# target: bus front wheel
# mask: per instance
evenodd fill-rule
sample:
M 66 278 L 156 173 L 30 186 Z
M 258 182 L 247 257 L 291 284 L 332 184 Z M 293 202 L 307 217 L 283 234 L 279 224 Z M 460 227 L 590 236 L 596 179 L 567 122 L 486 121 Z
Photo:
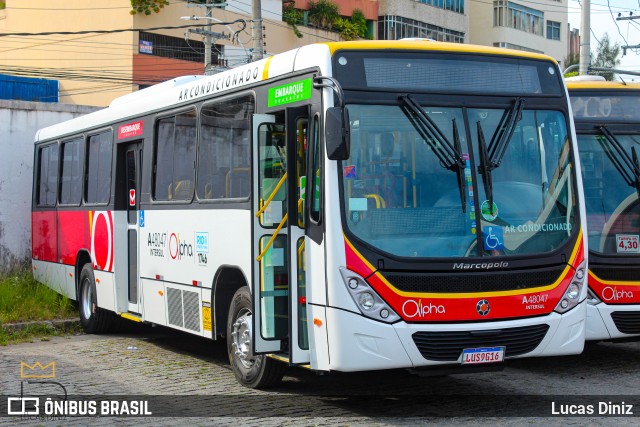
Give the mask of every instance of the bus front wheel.
M 78 303 L 81 323 L 83 328 L 86 333 L 95 334 L 103 333 L 108 331 L 112 323 L 114 317 L 112 313 L 97 306 L 97 301 L 94 272 L 91 265 L 87 263 L 83 266 L 80 276 L 79 292 Z
M 264 355 L 253 355 L 253 337 L 251 303 L 251 296 L 249 290 L 246 286 L 237 290 L 231 302 L 227 324 L 227 345 L 229 358 L 232 369 L 238 381 L 245 386 L 258 389 L 272 387 L 280 383 L 285 371 L 285 365 Z

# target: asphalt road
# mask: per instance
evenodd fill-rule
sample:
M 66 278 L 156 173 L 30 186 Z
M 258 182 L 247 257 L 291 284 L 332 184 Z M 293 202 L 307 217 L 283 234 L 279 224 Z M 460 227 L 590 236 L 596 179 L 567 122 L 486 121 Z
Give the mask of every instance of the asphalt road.
M 638 425 L 640 413 L 640 343 L 601 343 L 589 345 L 584 354 L 579 356 L 514 360 L 508 361 L 502 371 L 432 377 L 420 377 L 401 370 L 347 374 L 318 375 L 300 368 L 290 369 L 281 386 L 268 392 L 251 390 L 238 385 L 228 365 L 225 342 L 215 342 L 161 328 L 139 328 L 135 332 L 113 335 L 80 335 L 0 347 L 0 409 L 8 396 L 19 396 L 21 386 L 25 395 L 61 395 L 63 387 L 70 397 L 88 399 L 117 394 L 113 399 L 148 400 L 153 417 L 136 418 L 18 417 L 0 417 L 0 425 L 256 425 L 265 426 L 288 425 L 413 425 L 431 423 L 446 425 Z M 31 366 L 37 362 L 46 365 L 55 361 L 55 379 L 21 379 L 31 371 L 24 364 Z M 629 408 L 620 404 L 633 405 L 634 417 L 613 417 L 598 412 Z M 590 404 L 593 412 L 585 417 L 564 417 L 562 411 L 588 409 Z M 182 417 L 157 417 L 157 415 L 178 415 Z

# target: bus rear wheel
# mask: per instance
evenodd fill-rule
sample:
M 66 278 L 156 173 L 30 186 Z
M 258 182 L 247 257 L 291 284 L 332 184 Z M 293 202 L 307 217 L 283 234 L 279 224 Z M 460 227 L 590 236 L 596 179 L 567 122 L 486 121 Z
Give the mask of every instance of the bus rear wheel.
M 250 388 L 262 389 L 272 387 L 280 383 L 286 369 L 285 365 L 264 355 L 255 355 L 252 350 L 253 344 L 252 316 L 251 307 L 251 297 L 248 287 L 245 286 L 237 290 L 232 299 L 227 324 L 227 346 L 230 363 L 237 380 L 243 385 Z
M 114 318 L 114 314 L 97 306 L 97 298 L 94 273 L 91 265 L 87 263 L 83 266 L 80 276 L 79 292 L 78 303 L 81 323 L 83 328 L 86 333 L 95 334 L 106 333 L 110 328 Z

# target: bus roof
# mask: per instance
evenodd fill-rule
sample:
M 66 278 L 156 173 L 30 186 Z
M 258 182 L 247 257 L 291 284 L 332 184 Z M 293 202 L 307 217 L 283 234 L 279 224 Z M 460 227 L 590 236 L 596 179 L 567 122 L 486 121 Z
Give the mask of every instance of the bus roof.
M 568 90 L 605 90 L 609 91 L 614 90 L 640 90 L 640 83 L 626 83 L 614 81 L 590 80 L 573 80 L 570 78 L 565 80 Z
M 112 123 L 126 121 L 142 115 L 186 104 L 190 101 L 203 99 L 210 95 L 249 85 L 294 71 L 318 67 L 323 74 L 329 71 L 331 54 L 341 49 L 364 50 L 385 49 L 439 51 L 532 58 L 556 62 L 553 58 L 545 55 L 513 50 L 464 44 L 437 42 L 425 40 L 399 40 L 397 41 L 365 41 L 320 43 L 308 45 L 210 76 L 184 76 L 117 98 L 105 109 L 39 130 L 36 135 L 36 142 L 56 139 L 88 130 L 103 127 Z
M 557 61 L 548 55 L 523 51 L 470 44 L 440 42 L 427 39 L 402 39 L 398 40 L 368 40 L 344 42 L 326 42 L 332 54 L 339 49 L 369 50 L 381 49 L 418 50 L 443 51 L 466 53 L 472 53 L 490 55 L 497 55 L 538 59 L 550 61 L 557 63 Z

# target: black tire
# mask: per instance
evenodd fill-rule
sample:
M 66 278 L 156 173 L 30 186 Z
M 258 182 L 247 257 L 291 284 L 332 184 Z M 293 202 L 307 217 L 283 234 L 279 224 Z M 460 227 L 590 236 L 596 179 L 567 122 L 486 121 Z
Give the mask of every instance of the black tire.
M 251 348 L 252 344 L 251 327 L 251 297 L 248 287 L 245 286 L 237 290 L 232 299 L 227 322 L 227 348 L 231 367 L 238 381 L 243 385 L 250 388 L 263 389 L 278 385 L 281 381 L 286 369 L 284 364 L 264 355 L 253 355 Z M 240 351 L 236 353 L 237 342 L 244 342 Z
M 86 333 L 95 334 L 101 334 L 109 331 L 113 323 L 114 317 L 114 313 L 107 310 L 102 309 L 97 306 L 97 300 L 94 273 L 91 265 L 87 263 L 83 266 L 80 276 L 80 281 L 78 289 L 78 304 L 81 323 L 83 328 Z

